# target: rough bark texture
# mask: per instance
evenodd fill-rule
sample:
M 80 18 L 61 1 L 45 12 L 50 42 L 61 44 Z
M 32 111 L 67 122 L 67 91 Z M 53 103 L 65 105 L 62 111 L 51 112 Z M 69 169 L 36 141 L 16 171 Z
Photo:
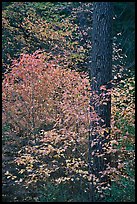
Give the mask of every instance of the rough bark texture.
M 106 89 L 103 93 L 107 93 L 107 89 L 111 87 L 111 83 L 110 83 L 112 75 L 112 8 L 110 2 L 94 2 L 93 7 L 93 22 L 92 41 L 91 60 L 90 58 L 91 64 L 91 68 L 90 72 L 91 76 L 91 89 L 92 93 L 97 94 L 99 99 L 102 92 L 100 89 L 100 86 L 105 85 Z M 96 131 L 97 123 L 92 121 L 91 122 L 90 127 L 89 150 L 89 173 L 99 178 L 100 182 L 107 182 L 108 178 L 106 176 L 102 178 L 99 172 L 103 172 L 106 168 L 107 163 L 110 162 L 110 158 L 106 160 L 106 155 L 102 157 L 98 157 L 99 154 L 105 154 L 103 148 L 105 143 L 110 141 L 106 137 L 108 138 L 108 133 L 104 131 L 104 137 L 100 136 Z M 96 100 L 93 95 L 90 102 L 92 107 L 91 114 L 93 109 L 93 107 L 96 112 L 98 116 L 102 118 L 104 121 L 98 121 L 98 125 L 104 128 L 110 128 L 111 105 L 111 99 L 109 94 L 109 100 L 104 104 L 100 104 Z M 93 177 L 92 179 L 90 189 L 90 200 L 94 201 L 94 196 L 95 192 L 94 188 Z M 93 142 L 97 142 L 94 146 Z M 95 156 L 97 152 L 98 156 Z M 92 154 L 93 152 L 94 150 L 94 154 Z
M 92 49 L 92 55 L 91 78 L 96 76 L 96 79 L 97 83 L 92 82 L 92 89 L 98 91 L 100 86 L 104 84 L 106 84 L 111 80 L 112 74 L 112 20 L 111 3 L 109 2 L 96 2 L 94 3 L 93 22 L 92 41 L 93 42 Z

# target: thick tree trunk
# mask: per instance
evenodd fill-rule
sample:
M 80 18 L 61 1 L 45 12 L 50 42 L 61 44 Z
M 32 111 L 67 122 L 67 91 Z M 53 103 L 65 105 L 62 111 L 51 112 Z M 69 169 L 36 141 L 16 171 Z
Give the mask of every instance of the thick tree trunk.
M 93 22 L 92 41 L 91 60 L 90 58 L 91 64 L 91 68 L 90 72 L 91 80 L 91 86 L 92 96 L 90 101 L 91 109 L 91 115 L 93 115 L 93 109 L 100 118 L 98 121 L 94 121 L 91 119 L 90 129 L 89 148 L 89 172 L 92 176 L 90 187 L 91 200 L 94 201 L 94 197 L 95 189 L 94 182 L 97 177 L 99 182 L 106 183 L 108 182 L 108 176 L 103 176 L 103 171 L 106 170 L 107 165 L 110 159 L 106 154 L 104 149 L 104 145 L 109 141 L 109 136 L 108 129 L 110 130 L 111 105 L 111 100 L 110 95 L 107 90 L 111 88 L 112 68 L 112 10 L 110 2 L 94 2 L 93 7 Z M 105 130 L 103 136 L 99 134 L 97 126 L 99 126 L 102 128 L 107 128 L 107 132 Z M 103 103 L 100 99 L 104 97 L 105 101 Z M 104 86 L 102 90 L 99 87 Z M 104 156 L 98 156 L 102 154 Z M 103 94 L 107 94 L 106 96 Z
M 92 90 L 99 91 L 100 86 L 106 84 L 111 80 L 112 74 L 112 12 L 111 3 L 109 2 L 95 2 L 94 4 L 93 19 L 93 23 L 92 40 L 93 44 L 92 45 L 92 55 L 91 78 L 95 77 L 97 82 L 97 83 L 92 82 Z

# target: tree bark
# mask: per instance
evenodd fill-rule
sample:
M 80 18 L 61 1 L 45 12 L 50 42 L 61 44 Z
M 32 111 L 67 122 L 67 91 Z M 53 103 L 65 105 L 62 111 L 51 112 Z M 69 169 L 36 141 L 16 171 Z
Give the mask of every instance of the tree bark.
M 91 78 L 95 77 L 97 82 L 97 83 L 92 82 L 92 90 L 99 91 L 100 86 L 106 84 L 111 80 L 112 76 L 112 12 L 111 3 L 109 2 L 95 2 L 94 4 L 93 17 L 93 22 L 92 41 L 92 57 L 91 62 L 92 60 L 91 73 Z
M 99 178 L 99 182 L 108 182 L 108 177 L 106 176 L 102 177 L 100 173 L 106 170 L 107 165 L 110 159 L 106 154 L 104 150 L 104 145 L 109 142 L 110 127 L 111 109 L 111 94 L 107 91 L 111 88 L 112 70 L 112 9 L 111 2 L 94 2 L 93 7 L 93 19 L 92 42 L 92 48 L 90 56 L 90 61 L 91 65 L 90 67 L 91 89 L 92 95 L 90 100 L 91 114 L 92 116 L 94 110 L 100 119 L 95 121 L 91 120 L 90 125 L 89 148 L 89 172 L 91 176 L 90 191 L 90 201 L 94 201 L 95 188 L 94 183 L 95 177 Z M 98 133 L 97 128 L 99 126 L 102 128 L 107 128 L 107 132 L 105 130 L 103 136 Z M 104 102 L 101 102 L 102 95 L 104 98 Z M 99 87 L 104 86 L 102 90 Z M 102 157 L 98 156 L 102 154 Z M 93 175 L 95 176 L 93 179 Z

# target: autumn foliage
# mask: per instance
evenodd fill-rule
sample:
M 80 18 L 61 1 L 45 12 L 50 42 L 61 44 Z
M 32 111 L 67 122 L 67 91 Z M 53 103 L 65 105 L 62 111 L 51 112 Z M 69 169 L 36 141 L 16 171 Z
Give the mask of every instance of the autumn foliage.
M 89 101 L 89 94 L 87 94 L 89 90 L 89 83 L 88 79 L 84 73 L 80 74 L 78 72 L 67 69 L 68 70 L 63 69 L 53 62 L 47 63 L 45 61 L 46 57 L 39 52 L 36 52 L 32 55 L 24 54 L 20 57 L 19 61 L 14 61 L 11 73 L 7 74 L 3 82 L 3 87 L 2 85 L 3 93 L 2 97 L 3 101 L 3 118 L 11 124 L 15 131 L 23 131 L 32 132 L 39 128 L 44 126 L 51 125 L 61 127 L 65 126 L 71 129 L 73 124 L 79 123 L 79 125 L 86 129 L 88 122 L 87 123 L 88 118 L 87 116 Z
M 11 69 L 11 65 L 12 59 L 16 58 L 17 59 L 20 55 L 20 53 L 31 53 L 35 52 L 38 48 L 45 50 L 47 53 L 47 59 L 58 59 L 60 64 L 64 67 L 69 66 L 74 69 L 80 69 L 79 64 L 82 64 L 86 55 L 84 46 L 78 44 L 82 37 L 79 32 L 78 25 L 70 19 L 63 15 L 63 17 L 59 17 L 61 11 L 63 7 L 60 2 L 55 3 L 49 2 L 44 3 L 34 2 L 32 4 L 28 2 L 14 2 L 8 5 L 8 9 L 2 9 L 2 35 L 3 53 L 2 51 L 3 59 L 3 72 L 7 72 Z M 67 5 L 67 1 L 63 3 Z M 39 7 L 41 8 L 39 11 Z M 84 65 L 83 68 L 84 71 Z
M 103 190 L 109 190 L 110 186 L 104 187 L 101 181 L 102 176 L 109 174 L 112 181 L 119 181 L 121 176 L 128 178 L 129 177 L 126 173 L 126 160 L 125 156 L 130 159 L 132 169 L 134 165 L 134 153 L 126 151 L 126 144 L 132 142 L 134 133 L 132 134 L 128 131 L 124 133 L 125 127 L 124 120 L 130 119 L 129 124 L 135 122 L 132 114 L 134 109 L 133 101 L 133 97 L 127 97 L 123 88 L 114 88 L 110 90 L 112 97 L 112 109 L 110 146 L 104 146 L 104 151 L 100 154 L 96 148 L 92 153 L 92 159 L 95 158 L 95 154 L 100 158 L 105 159 L 107 155 L 111 154 L 112 167 L 109 163 L 107 167 L 97 178 L 95 175 L 89 175 L 88 168 L 88 142 L 90 121 L 94 121 L 98 122 L 100 119 L 94 111 L 90 112 L 89 105 L 90 97 L 95 97 L 97 104 L 106 104 L 104 96 L 106 90 L 106 86 L 101 86 L 101 95 L 97 99 L 95 94 L 91 96 L 90 84 L 88 76 L 82 72 L 80 73 L 70 69 L 62 67 L 58 62 L 58 59 L 49 61 L 45 52 L 37 51 L 33 54 L 22 54 L 19 59 L 13 61 L 10 73 L 5 74 L 2 86 L 2 114 L 3 127 L 6 125 L 10 126 L 9 130 L 3 133 L 4 146 L 3 151 L 3 183 L 4 193 L 9 187 L 10 191 L 9 198 L 14 197 L 13 201 L 19 200 L 30 201 L 40 199 L 40 194 L 38 188 L 40 189 L 49 182 L 53 182 L 55 186 L 64 184 L 68 184 L 70 190 L 78 194 L 79 189 L 84 189 L 87 194 L 89 190 L 88 184 L 92 176 L 94 179 L 94 184 L 97 193 L 102 194 Z M 91 134 L 98 133 L 101 137 L 107 129 L 97 126 Z M 133 80 L 129 78 L 129 96 L 134 88 L 130 84 Z M 91 145 L 95 145 L 98 141 L 97 138 Z M 26 198 L 22 197 L 21 192 L 23 192 Z M 124 119 L 122 124 L 121 116 Z M 7 162 L 9 158 L 11 162 Z M 77 190 L 76 186 L 80 186 Z M 10 139 L 6 140 L 7 136 Z
M 73 178 L 74 174 L 79 174 L 83 173 L 83 168 L 88 177 L 87 165 L 84 157 L 88 150 L 86 146 L 87 142 L 89 127 L 89 111 L 90 87 L 89 80 L 86 74 L 62 68 L 58 65 L 52 62 L 48 63 L 46 61 L 46 56 L 39 51 L 36 51 L 33 55 L 23 54 L 18 61 L 14 61 L 12 67 L 12 71 L 5 76 L 2 87 L 3 91 L 2 97 L 3 101 L 3 124 L 8 123 L 12 130 L 12 134 L 16 132 L 18 147 L 21 148 L 16 155 L 14 161 L 18 167 L 17 173 L 18 175 L 22 174 L 26 175 L 24 182 L 28 185 L 34 182 L 38 182 L 43 181 L 50 176 L 50 179 L 56 177 L 56 182 L 60 182 L 64 180 L 69 180 Z M 25 137 L 26 143 L 25 147 L 22 145 L 22 141 Z M 16 177 L 14 172 L 13 176 L 13 180 L 18 178 Z M 81 157 L 83 154 L 84 160 Z M 20 178 L 18 182 L 20 183 Z
M 107 89 L 105 85 L 100 86 L 100 95 L 92 92 L 88 75 L 82 70 L 88 71 L 88 64 L 90 52 L 92 44 L 91 39 L 92 28 L 91 24 L 92 20 L 92 3 L 72 2 L 42 2 L 2 2 L 8 6 L 2 8 L 2 36 L 3 56 L 2 107 L 2 198 L 4 202 L 17 202 L 21 201 L 26 202 L 60 202 L 64 201 L 71 202 L 89 202 L 89 198 L 91 182 L 93 183 L 96 201 L 119 202 L 134 201 L 135 165 L 135 84 L 134 73 L 126 70 L 125 64 L 130 55 L 126 58 L 123 54 L 122 46 L 129 51 L 128 43 L 123 43 L 123 37 L 127 40 L 127 31 L 121 34 L 121 25 L 126 26 L 124 24 L 123 11 L 120 16 L 120 22 L 118 15 L 114 24 L 113 62 L 111 88 Z M 107 128 L 102 126 L 103 119 L 94 111 L 100 106 L 106 106 L 110 100 L 111 94 L 111 127 Z M 103 177 L 107 176 L 112 183 L 104 183 Z M 92 172 L 89 171 L 89 158 L 90 158 L 92 166 Z M 124 4 L 116 6 L 122 11 Z M 89 135 L 91 135 L 91 145 L 88 144 L 90 140 Z M 121 46 L 118 45 L 122 39 Z M 124 9 L 124 13 L 129 12 Z

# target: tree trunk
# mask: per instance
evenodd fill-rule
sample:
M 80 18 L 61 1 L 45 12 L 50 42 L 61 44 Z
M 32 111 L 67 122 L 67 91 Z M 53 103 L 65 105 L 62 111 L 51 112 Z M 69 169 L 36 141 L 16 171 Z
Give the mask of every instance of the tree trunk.
M 103 176 L 103 173 L 106 169 L 108 162 L 110 162 L 110 158 L 106 154 L 106 150 L 104 150 L 105 145 L 109 142 L 110 128 L 111 106 L 111 96 L 109 92 L 108 92 L 111 87 L 112 71 L 112 11 L 111 2 L 94 2 L 93 7 L 93 22 L 92 41 L 91 60 L 90 58 L 91 65 L 90 69 L 91 85 L 91 90 L 92 94 L 90 102 L 91 108 L 91 116 L 93 116 L 93 110 L 98 115 L 100 119 L 96 120 L 97 121 L 91 119 L 90 129 L 89 144 L 89 172 L 91 176 L 90 191 L 90 201 L 94 201 L 95 188 L 94 183 L 98 177 L 100 183 L 108 183 L 108 176 Z M 98 127 L 105 128 L 103 136 L 98 132 Z M 103 97 L 103 102 L 100 101 Z M 99 88 L 102 86 L 102 89 Z M 93 177 L 94 174 L 94 179 Z

